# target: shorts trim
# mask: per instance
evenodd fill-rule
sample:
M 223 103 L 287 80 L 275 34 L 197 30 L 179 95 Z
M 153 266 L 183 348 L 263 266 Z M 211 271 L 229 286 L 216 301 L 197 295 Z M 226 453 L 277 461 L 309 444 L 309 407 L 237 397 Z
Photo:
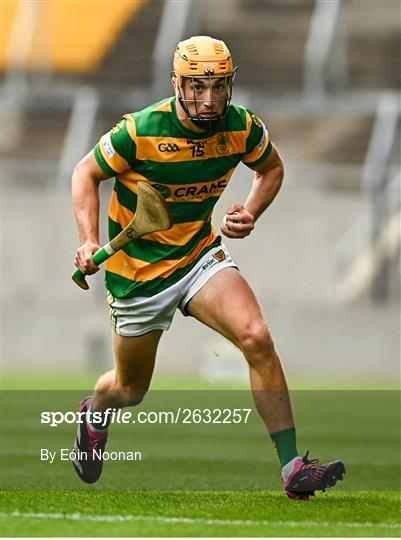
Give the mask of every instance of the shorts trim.
M 224 245 L 220 244 L 217 248 L 213 247 L 201 258 L 193 269 L 174 285 L 151 297 L 139 297 L 126 299 L 115 297 L 108 291 L 107 299 L 109 304 L 111 324 L 115 333 L 123 337 L 137 337 L 142 336 L 154 330 L 167 331 L 171 326 L 177 307 L 185 316 L 189 316 L 186 306 L 193 296 L 219 271 L 231 267 L 238 268 Z
M 122 337 L 139 337 L 147 334 L 154 330 L 159 330 L 166 331 L 170 328 L 171 324 L 167 324 L 169 325 L 158 325 L 146 327 L 146 329 L 137 330 L 131 331 L 128 333 L 122 332 L 124 331 L 119 331 L 117 327 L 115 325 L 113 328 L 114 332 L 118 335 Z
M 222 266 L 216 266 L 210 269 L 207 274 L 203 276 L 203 279 L 198 279 L 193 286 L 183 298 L 178 306 L 184 316 L 191 316 L 187 310 L 187 306 L 190 301 L 194 296 L 203 286 L 207 284 L 210 279 L 217 273 L 227 268 L 235 268 L 238 272 L 239 270 L 235 263 L 229 264 Z

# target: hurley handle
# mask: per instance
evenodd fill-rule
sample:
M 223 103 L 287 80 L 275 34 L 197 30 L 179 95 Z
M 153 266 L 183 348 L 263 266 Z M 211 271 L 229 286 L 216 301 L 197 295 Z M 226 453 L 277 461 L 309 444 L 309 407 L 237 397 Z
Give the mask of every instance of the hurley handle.
M 114 252 L 110 247 L 109 244 L 107 244 L 101 248 L 96 252 L 92 255 L 92 261 L 98 266 L 110 257 Z M 85 278 L 85 274 L 80 271 L 82 270 L 76 269 L 72 276 L 72 280 L 81 288 L 88 291 L 89 287 Z
M 125 245 L 134 240 L 148 234 L 159 231 L 170 229 L 173 224 L 170 212 L 163 198 L 159 192 L 149 185 L 143 182 L 138 182 L 138 195 L 136 211 L 134 216 L 128 225 L 114 238 L 95 253 L 92 257 L 93 262 L 98 266 Z M 72 275 L 73 281 L 80 287 L 85 290 L 89 289 L 85 276 L 78 268 Z

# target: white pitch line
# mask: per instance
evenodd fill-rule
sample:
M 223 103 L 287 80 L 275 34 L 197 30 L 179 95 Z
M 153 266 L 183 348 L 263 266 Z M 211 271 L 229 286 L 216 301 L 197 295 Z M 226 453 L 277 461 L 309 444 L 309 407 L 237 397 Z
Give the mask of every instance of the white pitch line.
M 124 522 L 147 521 L 154 521 L 163 523 L 186 524 L 213 525 L 230 526 L 228 525 L 249 526 L 276 526 L 299 527 L 305 526 L 312 527 L 327 527 L 340 526 L 352 528 L 372 528 L 377 527 L 387 529 L 396 529 L 400 527 L 400 524 L 365 522 L 320 521 L 307 520 L 303 521 L 269 520 L 240 520 L 236 519 L 230 520 L 177 517 L 171 517 L 144 515 L 95 515 L 76 513 L 69 514 L 59 513 L 45 513 L 23 512 L 15 511 L 7 513 L 5 512 L 0 513 L 0 517 L 15 517 L 20 518 L 45 519 L 102 522 Z

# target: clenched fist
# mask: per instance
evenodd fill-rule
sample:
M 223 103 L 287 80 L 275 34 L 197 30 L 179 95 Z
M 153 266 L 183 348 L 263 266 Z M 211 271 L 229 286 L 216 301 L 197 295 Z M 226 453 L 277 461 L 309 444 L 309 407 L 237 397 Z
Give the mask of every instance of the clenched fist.
M 223 224 L 220 231 L 226 236 L 230 238 L 243 238 L 249 235 L 254 228 L 254 217 L 243 205 L 237 204 L 233 204 L 228 209 L 224 217 Z
M 92 257 L 95 252 L 99 250 L 100 245 L 91 241 L 87 241 L 78 248 L 75 255 L 74 263 L 84 274 L 89 275 L 96 273 L 100 268 L 93 263 Z

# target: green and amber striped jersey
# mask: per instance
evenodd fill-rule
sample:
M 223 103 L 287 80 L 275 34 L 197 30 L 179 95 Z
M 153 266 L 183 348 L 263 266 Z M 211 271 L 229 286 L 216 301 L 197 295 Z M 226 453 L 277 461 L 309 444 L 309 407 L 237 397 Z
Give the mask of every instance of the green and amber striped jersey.
M 105 173 L 116 178 L 109 209 L 109 234 L 111 239 L 119 233 L 133 217 L 136 209 L 138 181 L 144 181 L 159 190 L 165 198 L 173 218 L 173 226 L 170 230 L 151 234 L 127 245 L 106 262 L 106 287 L 116 298 L 150 297 L 180 280 L 209 249 L 220 244 L 221 240 L 211 222 L 213 208 L 227 185 L 237 165 L 242 161 L 251 168 L 255 168 L 267 158 L 272 148 L 266 127 L 252 112 L 239 105 L 230 105 L 225 117 L 219 125 L 217 132 L 196 133 L 187 129 L 178 119 L 175 107 L 175 98 L 168 98 L 141 111 L 125 115 L 112 130 L 104 135 L 94 149 L 96 160 Z

